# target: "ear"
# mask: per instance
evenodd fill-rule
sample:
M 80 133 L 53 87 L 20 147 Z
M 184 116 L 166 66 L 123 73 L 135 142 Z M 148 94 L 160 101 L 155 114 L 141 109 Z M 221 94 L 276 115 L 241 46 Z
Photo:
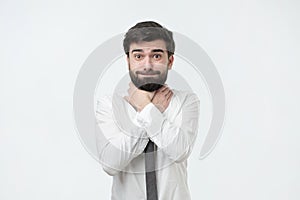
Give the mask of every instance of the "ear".
M 168 70 L 172 69 L 172 67 L 174 60 L 174 56 L 172 55 L 167 59 L 169 59 L 168 68 Z
M 130 67 L 129 56 L 126 55 L 126 59 L 128 68 L 129 71 L 130 69 Z

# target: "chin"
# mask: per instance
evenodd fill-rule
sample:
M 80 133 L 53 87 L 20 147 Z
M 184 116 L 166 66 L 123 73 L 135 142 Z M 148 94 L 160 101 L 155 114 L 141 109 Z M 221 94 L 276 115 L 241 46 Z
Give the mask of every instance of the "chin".
M 141 86 L 136 86 L 140 89 L 146 91 L 151 92 L 155 91 L 159 89 L 163 86 L 163 84 L 153 83 L 149 83 Z

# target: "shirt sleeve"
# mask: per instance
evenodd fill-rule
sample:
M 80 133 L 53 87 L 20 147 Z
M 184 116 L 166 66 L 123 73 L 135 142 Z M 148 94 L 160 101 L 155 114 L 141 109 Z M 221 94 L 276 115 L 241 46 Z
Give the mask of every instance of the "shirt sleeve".
M 172 160 L 176 162 L 181 162 L 187 159 L 190 154 L 194 144 L 198 130 L 199 108 L 199 98 L 193 93 L 189 93 L 180 103 L 180 108 L 178 113 L 172 108 L 168 108 L 169 112 L 176 112 L 177 114 L 174 113 L 172 114 L 179 115 L 174 118 L 181 116 L 181 123 L 179 123 L 169 117 L 165 113 L 161 113 L 154 104 L 149 104 L 141 111 L 138 117 L 143 124 L 146 128 L 147 134 L 150 139 L 162 150 L 164 154 Z
M 131 161 L 133 159 L 142 153 L 147 144 L 149 140 L 144 129 L 133 124 L 126 113 L 134 111 L 124 108 L 124 101 L 122 106 L 118 105 L 114 105 L 116 109 L 114 110 L 112 105 L 112 101 L 106 97 L 98 100 L 97 104 L 96 117 L 96 121 L 98 125 L 98 133 L 96 133 L 97 143 L 97 147 L 99 158 L 104 170 L 110 175 L 114 175 L 123 170 Z M 114 112 L 118 114 L 118 120 L 114 116 Z

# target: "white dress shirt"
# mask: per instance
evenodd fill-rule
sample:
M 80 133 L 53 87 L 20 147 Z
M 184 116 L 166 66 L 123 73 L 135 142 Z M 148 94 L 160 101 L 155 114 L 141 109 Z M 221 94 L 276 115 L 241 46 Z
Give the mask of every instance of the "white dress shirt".
M 113 182 L 111 200 L 146 200 L 145 160 L 143 151 L 147 144 L 149 139 L 155 143 L 157 147 L 155 155 L 156 157 L 156 175 L 158 195 L 159 200 L 189 200 L 190 196 L 187 177 L 187 159 L 191 152 L 198 130 L 199 106 L 199 100 L 195 94 L 190 92 L 180 91 L 173 90 L 173 96 L 167 109 L 162 113 L 151 103 L 146 106 L 141 112 L 136 112 L 133 108 L 122 96 L 118 97 L 104 97 L 98 100 L 97 104 L 96 119 L 102 135 L 98 135 L 97 146 L 100 161 L 105 172 L 113 177 Z

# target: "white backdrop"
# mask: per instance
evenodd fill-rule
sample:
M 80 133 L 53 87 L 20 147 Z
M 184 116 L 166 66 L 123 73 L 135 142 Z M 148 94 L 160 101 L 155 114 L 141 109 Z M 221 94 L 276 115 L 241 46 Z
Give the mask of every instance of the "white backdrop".
M 197 160 L 200 148 L 195 148 L 189 163 L 189 179 L 192 198 L 208 200 L 284 200 L 298 200 L 300 196 L 300 149 L 299 106 L 300 98 L 299 89 L 300 81 L 298 77 L 299 69 L 300 35 L 300 3 L 296 0 L 251 0 L 174 1 L 69 1 L 65 0 L 39 1 L 18 1 L 0 0 L 0 152 L 0 200 L 19 200 L 23 199 L 40 200 L 79 200 L 83 199 L 100 200 L 109 198 L 112 179 L 102 171 L 101 167 L 84 149 L 76 132 L 73 119 L 72 100 L 75 81 L 81 66 L 90 53 L 103 42 L 112 36 L 125 31 L 137 22 L 143 20 L 156 20 L 171 30 L 184 34 L 202 46 L 216 65 L 224 84 L 227 101 L 227 110 L 223 136 L 210 156 L 203 160 Z

